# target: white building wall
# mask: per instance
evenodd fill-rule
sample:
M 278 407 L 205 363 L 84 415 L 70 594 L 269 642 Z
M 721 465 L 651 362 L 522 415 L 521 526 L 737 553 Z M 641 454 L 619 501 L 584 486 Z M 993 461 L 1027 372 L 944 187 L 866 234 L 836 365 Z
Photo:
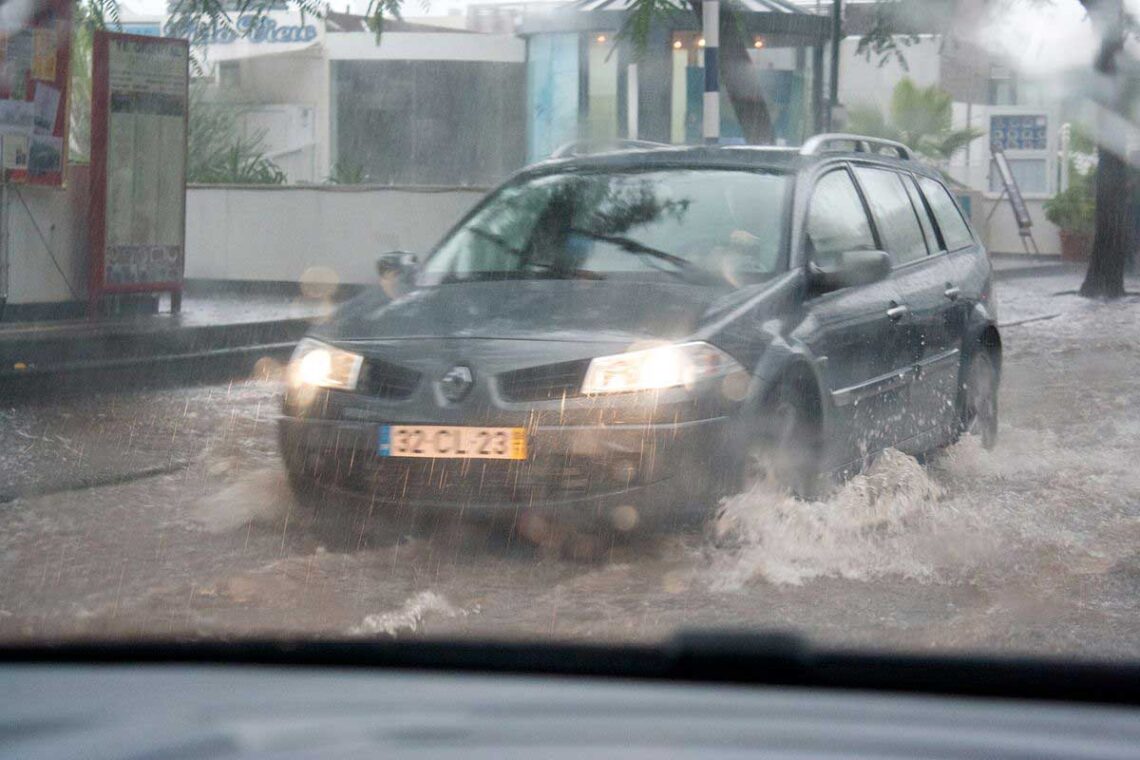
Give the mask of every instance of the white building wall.
M 195 186 L 188 189 L 186 276 L 190 278 L 277 281 L 297 281 L 312 267 L 329 268 L 343 284 L 375 282 L 375 261 L 380 254 L 397 249 L 423 254 L 429 251 L 452 225 L 484 195 L 483 191 L 468 189 L 397 189 L 365 186 L 333 187 L 303 187 L 287 186 L 253 187 Z
M 326 38 L 327 53 L 330 60 L 424 60 L 506 62 L 520 63 L 525 61 L 526 43 L 521 37 L 506 34 L 385 32 L 379 45 L 373 32 L 330 33 Z
M 885 112 L 896 84 L 907 76 L 919 86 L 924 87 L 939 83 L 940 74 L 940 39 L 929 35 L 922 35 L 917 43 L 903 49 L 908 68 L 904 69 L 893 57 L 880 67 L 877 57 L 872 56 L 870 61 L 855 53 L 861 37 L 852 36 L 843 39 L 840 49 L 839 101 L 849 109 L 854 106 L 867 105 L 877 106 Z
M 1026 253 L 1012 210 L 1007 200 L 1003 199 L 999 201 L 996 194 L 986 194 L 976 210 L 973 210 L 971 221 L 990 253 Z M 1031 230 L 1033 239 L 1042 255 L 1060 255 L 1060 241 L 1058 228 L 1045 218 L 1042 198 L 1032 199 L 1026 198 L 1026 205 L 1033 223 Z M 992 215 L 987 222 L 986 218 L 992 211 Z
M 12 186 L 6 189 L 7 206 L 2 231 L 7 260 L 0 254 L 0 266 L 5 266 L 5 271 L 0 274 L 0 286 L 7 280 L 7 304 L 54 303 L 72 301 L 84 301 L 87 297 L 87 236 L 86 197 L 81 197 L 77 189 L 81 183 L 72 181 L 66 189 L 59 189 L 25 186 Z
M 988 133 L 991 115 L 1026 114 L 1044 114 L 1048 119 L 1048 139 L 1047 150 L 1040 152 L 1015 151 L 1006 154 L 1011 159 L 1031 157 L 1044 160 L 1047 186 L 1044 192 L 1021 188 L 1033 224 L 1031 232 L 1041 254 L 1060 255 L 1060 242 L 1058 229 L 1044 217 L 1044 203 L 1058 191 L 1057 178 L 1060 120 L 1059 110 L 1056 106 L 1036 107 L 954 103 L 952 127 L 959 129 L 972 126 L 984 134 L 951 159 L 946 172 L 954 179 L 979 192 L 980 207 L 973 211 L 973 224 L 990 251 L 998 253 L 1021 253 L 1025 251 L 1010 205 L 1000 192 L 990 192 L 991 156 Z
M 330 175 L 330 69 L 328 61 L 320 49 L 304 52 L 261 56 L 240 61 L 240 101 L 252 106 L 247 120 L 253 127 L 260 121 L 272 126 L 265 139 L 271 153 L 286 152 L 274 158 L 293 181 L 322 182 Z M 308 110 L 312 123 L 307 126 L 313 137 L 313 145 L 289 144 L 298 131 L 285 128 L 281 121 L 304 120 L 303 110 Z M 291 113 L 288 117 L 280 114 L 281 109 L 273 106 L 286 106 Z M 265 106 L 264 113 L 259 114 L 256 105 Z

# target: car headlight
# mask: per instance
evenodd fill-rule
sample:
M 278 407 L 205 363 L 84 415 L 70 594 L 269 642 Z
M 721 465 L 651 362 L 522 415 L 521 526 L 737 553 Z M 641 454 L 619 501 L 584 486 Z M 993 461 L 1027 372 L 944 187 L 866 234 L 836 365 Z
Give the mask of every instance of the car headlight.
M 300 341 L 291 358 L 288 373 L 289 384 L 294 387 L 309 386 L 346 390 L 355 389 L 363 363 L 364 357 L 306 337 Z
M 702 341 L 682 344 L 666 345 L 592 359 L 583 381 L 582 392 L 587 395 L 666 389 L 679 386 L 690 387 L 699 380 L 743 372 L 740 364 L 719 349 Z

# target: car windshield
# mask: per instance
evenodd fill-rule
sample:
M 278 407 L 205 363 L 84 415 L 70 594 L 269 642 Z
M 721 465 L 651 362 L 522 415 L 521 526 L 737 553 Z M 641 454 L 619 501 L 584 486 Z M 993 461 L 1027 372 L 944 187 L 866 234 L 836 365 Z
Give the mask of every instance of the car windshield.
M 420 638 L 655 645 L 689 629 L 788 631 L 840 648 L 1140 658 L 1140 0 L 0 0 L 0 650 L 6 642 L 284 639 L 380 642 Z
M 614 173 L 555 173 L 514 183 L 493 195 L 444 242 L 423 268 L 427 278 L 442 281 L 544 277 L 602 279 L 613 274 L 651 275 L 740 285 L 772 275 L 781 265 L 788 177 L 776 173 L 695 169 Z

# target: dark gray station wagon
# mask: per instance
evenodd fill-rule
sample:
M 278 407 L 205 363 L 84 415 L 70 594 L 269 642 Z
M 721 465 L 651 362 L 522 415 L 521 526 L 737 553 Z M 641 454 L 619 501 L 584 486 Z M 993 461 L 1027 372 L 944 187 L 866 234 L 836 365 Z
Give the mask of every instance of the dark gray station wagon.
M 365 490 L 375 503 L 516 516 L 533 513 L 620 527 L 706 513 L 721 496 L 750 487 L 757 478 L 774 478 L 805 498 L 834 476 L 853 473 L 884 447 L 922 455 L 972 431 L 993 445 L 1001 354 L 988 257 L 941 178 L 897 144 L 852 135 L 821 135 L 797 149 L 722 147 L 642 149 L 545 162 L 519 172 L 471 211 L 421 263 L 402 253 L 381 258 L 382 286 L 356 297 L 301 342 L 290 365 L 279 439 L 292 484 L 305 492 L 333 483 Z

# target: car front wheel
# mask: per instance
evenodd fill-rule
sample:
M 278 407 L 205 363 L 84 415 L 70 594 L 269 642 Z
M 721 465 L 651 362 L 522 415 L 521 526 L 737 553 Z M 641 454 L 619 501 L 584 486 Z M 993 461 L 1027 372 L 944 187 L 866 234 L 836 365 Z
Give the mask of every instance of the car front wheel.
M 978 350 L 971 358 L 965 374 L 963 399 L 965 404 L 962 413 L 962 428 L 965 433 L 978 436 L 984 448 L 988 450 L 996 445 L 998 426 L 998 408 L 997 401 L 998 375 L 993 358 L 988 351 Z
M 819 468 L 819 432 L 817 408 L 809 389 L 802 383 L 788 378 L 776 388 L 761 412 L 759 423 L 759 433 L 749 445 L 741 471 L 741 491 L 748 491 L 766 481 L 785 488 L 799 498 L 808 499 L 814 498 L 820 490 L 821 480 Z

